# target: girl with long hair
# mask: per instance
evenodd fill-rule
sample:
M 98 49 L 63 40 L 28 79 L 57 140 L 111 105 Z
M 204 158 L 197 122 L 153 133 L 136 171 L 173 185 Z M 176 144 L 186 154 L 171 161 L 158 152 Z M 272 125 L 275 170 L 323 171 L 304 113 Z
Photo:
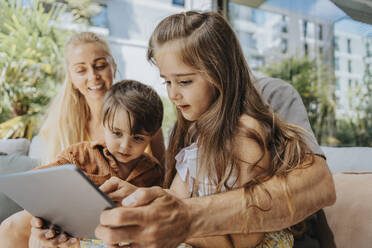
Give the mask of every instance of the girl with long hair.
M 304 129 L 282 121 L 264 101 L 256 88 L 238 40 L 231 27 L 220 14 L 212 12 L 201 13 L 193 11 L 172 15 L 166 18 L 157 26 L 150 39 L 147 58 L 156 65 L 165 81 L 169 98 L 177 108 L 177 121 L 171 133 L 166 159 L 167 170 L 165 186 L 182 198 L 208 195 L 243 187 L 247 190 L 260 189 L 259 185 L 275 175 L 285 176 L 292 170 L 301 166 L 311 166 L 313 158 L 312 152 L 304 140 Z M 227 243 L 233 247 L 277 247 L 291 247 L 294 239 L 287 230 L 275 232 L 249 235 L 239 234 L 200 239 L 191 239 L 188 243 L 203 247 L 228 247 Z M 288 205 L 291 205 L 291 194 L 285 187 L 281 190 L 286 190 Z M 262 211 L 266 211 L 252 203 L 251 208 L 258 207 Z

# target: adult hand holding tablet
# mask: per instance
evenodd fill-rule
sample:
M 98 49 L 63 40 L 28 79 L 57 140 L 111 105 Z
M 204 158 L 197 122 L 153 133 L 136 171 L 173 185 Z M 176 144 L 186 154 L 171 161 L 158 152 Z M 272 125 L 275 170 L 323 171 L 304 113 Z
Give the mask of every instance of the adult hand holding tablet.
M 75 237 L 84 238 L 95 238 L 94 231 L 99 223 L 99 218 L 102 211 L 109 208 L 115 207 L 115 204 L 80 170 L 73 165 L 65 165 L 51 168 L 35 170 L 19 173 L 9 174 L 0 176 L 0 190 L 11 198 L 31 214 L 44 219 L 52 224 L 62 227 L 65 232 Z

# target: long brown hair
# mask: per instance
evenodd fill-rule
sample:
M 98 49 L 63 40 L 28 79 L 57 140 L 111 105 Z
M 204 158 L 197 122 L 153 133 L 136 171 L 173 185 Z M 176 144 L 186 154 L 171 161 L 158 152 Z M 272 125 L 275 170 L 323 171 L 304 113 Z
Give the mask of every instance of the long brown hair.
M 301 136 L 302 131 L 299 127 L 283 122 L 263 100 L 260 94 L 254 86 L 250 71 L 237 38 L 231 27 L 222 16 L 214 12 L 207 12 L 203 13 L 193 11 L 172 15 L 160 22 L 150 38 L 147 59 L 156 64 L 154 59 L 157 49 L 163 48 L 167 42 L 176 42 L 181 59 L 187 65 L 201 72 L 216 89 L 216 98 L 207 111 L 196 121 L 198 144 L 198 170 L 202 171 L 217 187 L 217 192 L 220 192 L 223 186 L 228 188 L 227 181 L 241 161 L 235 154 L 235 139 L 239 126 L 239 120 L 242 115 L 246 114 L 258 120 L 266 134 L 262 138 L 254 129 L 244 130 L 246 136 L 253 139 L 260 145 L 262 152 L 261 158 L 252 165 L 255 166 L 264 156 L 265 148 L 270 152 L 270 166 L 244 186 L 248 187 L 263 182 L 275 175 L 285 175 L 291 170 L 305 161 L 305 156 L 310 150 Z M 171 134 L 166 158 L 167 172 L 164 186 L 169 187 L 176 173 L 175 166 L 176 162 L 175 157 L 180 150 L 189 144 L 190 140 L 185 139 L 192 123 L 183 118 L 178 110 L 178 118 Z

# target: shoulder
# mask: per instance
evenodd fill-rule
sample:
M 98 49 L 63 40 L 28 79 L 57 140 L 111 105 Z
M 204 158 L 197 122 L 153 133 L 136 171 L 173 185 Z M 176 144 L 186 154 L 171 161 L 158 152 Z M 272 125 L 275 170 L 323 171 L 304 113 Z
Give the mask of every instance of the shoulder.
M 163 180 L 164 172 L 157 159 L 149 154 L 145 153 L 139 157 L 136 161 L 135 168 L 133 168 L 132 173 L 133 179 L 130 174 L 127 180 L 131 183 L 137 186 L 143 187 L 158 186 L 162 185 Z
M 57 157 L 57 159 L 65 158 L 71 160 L 72 158 L 76 158 L 85 157 L 85 154 L 89 154 L 93 149 L 90 142 L 80 142 L 71 145 L 61 152 Z
M 291 95 L 289 94 L 297 93 L 297 91 L 292 85 L 285 81 L 281 79 L 268 77 L 261 77 L 263 78 L 256 79 L 255 82 L 255 86 L 264 97 L 266 99 L 270 98 L 270 96 L 276 95 L 276 93 L 286 94 Z
M 151 166 L 155 167 L 159 166 L 160 168 L 160 163 L 155 157 L 150 154 L 146 153 L 144 153 L 140 156 L 139 160 L 140 158 L 141 163 L 144 163 Z
M 257 132 L 263 137 L 264 131 L 262 124 L 258 120 L 253 117 L 246 114 L 242 114 L 239 119 L 238 131 L 237 133 L 239 137 L 242 133 L 246 133 L 247 130 L 253 130 Z
M 65 151 L 81 152 L 85 152 L 86 150 L 93 149 L 92 144 L 91 146 L 91 142 L 83 141 L 85 142 L 81 142 L 70 145 Z

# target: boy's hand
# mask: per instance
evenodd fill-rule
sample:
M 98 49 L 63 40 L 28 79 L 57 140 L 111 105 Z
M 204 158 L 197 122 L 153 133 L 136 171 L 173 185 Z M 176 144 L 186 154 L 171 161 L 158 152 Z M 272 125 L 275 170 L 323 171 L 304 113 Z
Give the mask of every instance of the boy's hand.
M 33 217 L 31 220 L 31 235 L 29 239 L 29 248 L 42 248 L 46 247 L 51 248 L 55 247 L 61 248 L 70 247 L 75 248 L 79 248 L 80 244 L 79 240 L 59 231 L 54 227 L 47 227 L 41 218 Z
M 137 188 L 137 187 L 117 177 L 112 177 L 109 179 L 103 184 L 99 187 L 101 191 L 102 191 L 106 194 L 107 194 L 110 199 L 119 205 L 121 205 L 121 201 L 126 197 L 131 194 L 138 189 Z

